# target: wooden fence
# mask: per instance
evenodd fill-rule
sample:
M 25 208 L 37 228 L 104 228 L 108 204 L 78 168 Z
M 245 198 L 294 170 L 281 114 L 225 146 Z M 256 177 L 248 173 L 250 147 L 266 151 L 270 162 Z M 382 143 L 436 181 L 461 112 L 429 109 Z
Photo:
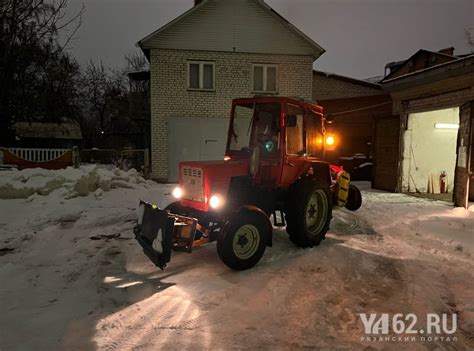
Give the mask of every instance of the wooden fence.
M 61 169 L 70 166 L 78 167 L 80 163 L 87 163 L 112 164 L 124 170 L 134 168 L 143 173 L 146 178 L 150 178 L 150 161 L 148 149 L 130 149 L 119 151 L 115 150 L 93 149 L 84 149 L 80 151 L 75 147 L 71 149 L 47 149 L 25 148 L 0 148 L 0 164 L 11 165 L 21 170 L 27 168 Z
M 18 169 L 33 168 L 56 169 L 61 169 L 70 166 L 78 166 L 78 153 L 76 148 L 70 149 L 47 149 L 25 148 L 0 148 L 0 151 L 3 155 L 3 164 L 16 166 Z
M 15 156 L 24 160 L 36 162 L 46 162 L 51 161 L 58 158 L 62 156 L 71 149 L 40 149 L 18 148 L 8 148 L 7 150 Z

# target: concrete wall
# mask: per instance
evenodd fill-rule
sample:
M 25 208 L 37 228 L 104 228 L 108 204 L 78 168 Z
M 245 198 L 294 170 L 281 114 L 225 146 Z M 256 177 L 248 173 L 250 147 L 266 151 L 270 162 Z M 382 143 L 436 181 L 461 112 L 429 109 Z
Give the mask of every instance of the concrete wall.
M 252 64 L 259 63 L 278 64 L 278 95 L 287 96 L 299 96 L 310 99 L 312 95 L 312 68 L 313 60 L 312 56 L 277 55 L 219 52 L 151 49 L 151 120 L 152 178 L 166 181 L 168 177 L 168 147 L 167 120 L 171 117 L 205 117 L 228 118 L 230 114 L 231 101 L 235 98 L 253 96 Z M 207 60 L 215 62 L 215 91 L 192 91 L 187 89 L 187 60 Z
M 459 123 L 459 108 L 451 108 L 434 111 L 410 114 L 408 118 L 408 127 L 403 136 L 404 140 L 403 160 L 402 169 L 402 190 L 414 192 L 416 187 L 420 192 L 427 192 L 428 178 L 429 174 L 434 173 L 439 175 L 442 171 L 446 171 L 448 183 L 448 191 L 452 193 L 454 181 L 454 172 L 456 160 L 456 144 L 458 131 L 455 129 L 435 129 L 435 123 Z

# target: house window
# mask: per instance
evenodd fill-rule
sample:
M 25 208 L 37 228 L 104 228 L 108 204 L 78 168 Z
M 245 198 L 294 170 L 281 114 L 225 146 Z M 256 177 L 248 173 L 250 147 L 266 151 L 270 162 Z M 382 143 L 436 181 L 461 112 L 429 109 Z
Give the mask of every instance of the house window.
M 277 65 L 255 64 L 253 67 L 253 91 L 258 92 L 277 92 L 277 82 L 278 74 Z
M 215 62 L 193 61 L 188 61 L 188 88 L 194 90 L 215 90 Z

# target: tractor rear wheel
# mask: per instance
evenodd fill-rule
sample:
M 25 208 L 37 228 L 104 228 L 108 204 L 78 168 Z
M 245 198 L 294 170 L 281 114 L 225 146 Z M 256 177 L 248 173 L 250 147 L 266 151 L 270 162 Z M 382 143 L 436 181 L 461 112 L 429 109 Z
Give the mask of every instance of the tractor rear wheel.
M 217 241 L 217 251 L 220 258 L 227 266 L 234 270 L 245 270 L 251 268 L 256 265 L 263 255 L 267 244 L 269 235 L 268 230 L 268 226 L 263 215 L 252 211 L 240 211 L 231 218 L 222 229 Z
M 351 211 L 355 211 L 359 209 L 361 207 L 362 203 L 362 198 L 360 190 L 355 186 L 354 185 L 350 185 L 348 195 L 347 201 L 345 205 L 346 208 Z
M 286 208 L 286 214 L 287 230 L 290 241 L 301 247 L 310 247 L 317 246 L 324 239 L 329 227 L 332 216 L 332 199 L 328 184 L 310 178 L 306 178 L 299 181 L 290 188 L 290 192 Z

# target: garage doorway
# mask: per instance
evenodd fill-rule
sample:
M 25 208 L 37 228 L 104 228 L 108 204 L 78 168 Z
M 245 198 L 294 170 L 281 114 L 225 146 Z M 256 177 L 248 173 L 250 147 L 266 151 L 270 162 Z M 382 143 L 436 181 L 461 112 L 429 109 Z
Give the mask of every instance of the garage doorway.
M 372 186 L 377 189 L 394 192 L 398 190 L 398 178 L 399 150 L 400 128 L 400 116 L 396 115 L 388 118 L 377 118 L 375 122 L 375 134 L 373 140 L 375 141 L 374 154 L 374 165 Z
M 452 201 L 452 196 L 454 185 L 454 178 L 456 162 L 456 147 L 459 124 L 459 107 L 453 108 L 409 114 L 407 128 L 404 134 L 403 141 L 402 187 L 403 191 L 442 200 Z
M 179 176 L 178 166 L 179 162 L 190 161 L 223 160 L 225 152 L 228 124 L 229 118 L 183 117 L 168 118 L 168 182 L 179 182 Z

